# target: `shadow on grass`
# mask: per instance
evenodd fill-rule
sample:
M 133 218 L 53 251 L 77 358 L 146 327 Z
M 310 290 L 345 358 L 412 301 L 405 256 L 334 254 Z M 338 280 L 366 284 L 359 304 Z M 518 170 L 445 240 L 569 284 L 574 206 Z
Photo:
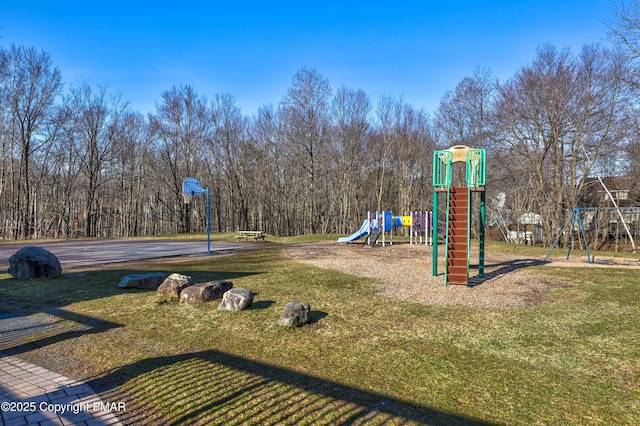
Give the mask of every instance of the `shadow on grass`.
M 441 425 L 485 425 L 490 424 L 475 419 L 409 403 L 392 397 L 359 389 L 284 368 L 214 350 L 193 353 L 145 359 L 92 379 L 87 383 L 106 401 L 126 402 L 126 413 L 118 413 L 119 419 L 126 424 L 297 424 L 338 424 L 345 425 L 357 423 L 392 424 L 414 422 Z
M 260 274 L 263 272 L 242 272 L 220 271 L 215 272 L 185 272 L 185 275 L 189 275 L 195 280 L 199 282 L 219 280 L 231 280 Z
M 267 300 L 260 300 L 262 301 L 257 301 L 252 303 L 250 307 L 247 309 L 266 309 L 270 307 L 276 303 L 275 301 Z
M 70 339 L 74 339 L 83 335 L 100 333 L 109 329 L 121 327 L 121 324 L 102 320 L 92 317 L 69 312 L 59 307 L 48 307 L 36 313 L 15 312 L 0 310 L 0 350 L 3 354 L 12 355 L 19 355 L 26 352 Z
M 318 322 L 322 319 L 329 315 L 328 314 L 328 313 L 321 311 L 311 311 L 309 315 L 309 324 L 314 324 Z
M 18 355 L 29 351 L 88 334 L 97 334 L 123 325 L 67 311 L 64 306 L 78 302 L 156 290 L 117 288 L 121 278 L 132 273 L 140 273 L 140 270 L 119 270 L 95 270 L 70 274 L 54 280 L 18 280 L 13 278 L 2 280 L 2 291 L 0 295 L 0 352 L 9 355 Z M 258 274 L 259 272 L 199 272 L 189 273 L 199 282 L 210 280 L 228 280 Z M 274 304 L 273 301 L 256 302 L 255 309 L 265 309 Z
M 56 279 L 44 279 L 22 280 L 11 278 L 0 280 L 0 303 L 3 298 L 7 300 L 6 306 L 11 301 L 33 306 L 30 310 L 34 313 L 40 305 L 61 307 L 70 304 L 126 294 L 134 294 L 138 292 L 155 292 L 155 289 L 126 288 L 118 288 L 119 283 L 125 276 L 153 272 L 162 272 L 168 275 L 174 272 L 190 276 L 196 283 L 220 280 L 232 280 L 260 274 L 264 272 L 246 271 L 221 271 L 177 270 L 169 266 L 163 268 L 159 265 L 148 265 L 143 268 L 133 269 L 84 269 L 67 272 L 61 277 Z
M 520 269 L 542 265 L 546 263 L 545 261 L 534 259 L 518 259 L 509 261 L 486 265 L 485 268 L 498 268 L 490 272 L 485 272 L 483 277 L 477 276 L 470 276 L 468 282 L 468 287 L 474 287 L 496 278 L 502 275 L 510 273 Z M 478 270 L 478 265 L 472 265 L 471 269 Z

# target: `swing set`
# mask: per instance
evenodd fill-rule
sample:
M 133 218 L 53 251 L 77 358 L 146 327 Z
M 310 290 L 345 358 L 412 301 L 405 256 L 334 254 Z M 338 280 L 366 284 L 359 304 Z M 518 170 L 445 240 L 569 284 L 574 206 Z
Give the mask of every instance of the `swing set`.
M 590 264 L 594 262 L 589 249 L 589 241 L 587 237 L 587 230 L 593 230 L 597 233 L 601 230 L 596 227 L 592 227 L 590 223 L 593 220 L 599 220 L 599 212 L 616 212 L 619 216 L 620 220 L 614 223 L 622 224 L 628 236 L 632 246 L 632 253 L 636 252 L 635 244 L 631 233 L 624 218 L 624 214 L 638 216 L 638 209 L 632 208 L 617 207 L 609 208 L 588 208 L 583 207 L 579 208 L 574 208 L 571 215 L 564 224 L 558 236 L 543 260 L 547 261 L 552 251 L 558 244 L 568 225 L 571 224 L 571 231 L 569 235 L 569 239 L 567 257 L 569 259 L 571 251 L 574 245 L 574 237 L 576 234 L 576 227 L 578 228 L 577 233 L 577 242 L 584 244 L 587 256 L 587 262 Z M 586 227 L 582 216 L 585 212 L 588 222 Z M 620 233 L 616 229 L 616 236 Z

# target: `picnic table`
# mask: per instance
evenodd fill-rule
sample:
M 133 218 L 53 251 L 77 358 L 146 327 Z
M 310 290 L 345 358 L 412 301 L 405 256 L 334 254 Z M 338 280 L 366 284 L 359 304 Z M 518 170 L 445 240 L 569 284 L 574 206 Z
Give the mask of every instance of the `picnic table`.
M 265 241 L 265 236 L 263 232 L 261 231 L 254 231 L 240 230 L 242 231 L 238 231 L 238 235 L 234 236 L 236 237 L 239 243 L 242 238 L 246 241 L 250 239 L 252 239 L 256 242 L 259 240 Z

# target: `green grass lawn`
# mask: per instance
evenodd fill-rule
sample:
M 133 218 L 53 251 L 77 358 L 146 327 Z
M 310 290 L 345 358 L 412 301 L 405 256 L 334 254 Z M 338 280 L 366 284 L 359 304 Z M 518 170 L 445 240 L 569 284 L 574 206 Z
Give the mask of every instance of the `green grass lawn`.
M 33 358 L 68 357 L 67 369 L 86 379 L 107 399 L 127 401 L 123 422 L 189 424 L 386 424 L 638 424 L 640 413 L 640 311 L 639 270 L 529 267 L 532 281 L 544 274 L 576 284 L 551 291 L 550 303 L 538 307 L 500 309 L 460 306 L 427 306 L 377 295 L 375 281 L 295 262 L 284 257 L 282 246 L 292 241 L 281 241 L 258 250 L 231 255 L 164 261 L 133 262 L 75 275 L 66 270 L 64 278 L 52 281 L 18 281 L 0 274 L 0 299 L 36 304 L 42 309 L 56 305 L 64 315 L 59 336 L 35 336 L 32 346 L 17 341 L 0 349 Z M 245 312 L 218 312 L 217 303 L 188 305 L 158 297 L 153 291 L 119 290 L 116 285 L 124 274 L 147 270 L 186 273 L 198 282 L 225 278 L 256 293 L 254 306 Z M 313 311 L 313 323 L 295 330 L 277 326 L 277 319 L 287 301 L 309 301 Z M 513 251 L 512 246 L 491 244 L 487 250 Z M 88 332 L 67 332 L 81 323 Z

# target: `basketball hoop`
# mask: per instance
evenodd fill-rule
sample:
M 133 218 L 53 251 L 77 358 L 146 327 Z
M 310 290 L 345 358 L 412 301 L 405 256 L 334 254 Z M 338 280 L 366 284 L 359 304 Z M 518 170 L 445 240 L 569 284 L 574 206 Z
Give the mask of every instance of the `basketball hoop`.
M 206 204 L 207 226 L 207 253 L 211 253 L 210 242 L 210 228 L 211 224 L 210 217 L 210 205 L 209 188 L 204 189 L 198 180 L 192 177 L 188 177 L 184 179 L 182 186 L 182 192 L 183 200 L 185 204 L 189 204 L 193 195 L 197 195 L 206 194 Z
M 192 194 L 191 193 L 183 192 L 181 193 L 183 198 L 184 204 L 190 204 L 192 196 Z

